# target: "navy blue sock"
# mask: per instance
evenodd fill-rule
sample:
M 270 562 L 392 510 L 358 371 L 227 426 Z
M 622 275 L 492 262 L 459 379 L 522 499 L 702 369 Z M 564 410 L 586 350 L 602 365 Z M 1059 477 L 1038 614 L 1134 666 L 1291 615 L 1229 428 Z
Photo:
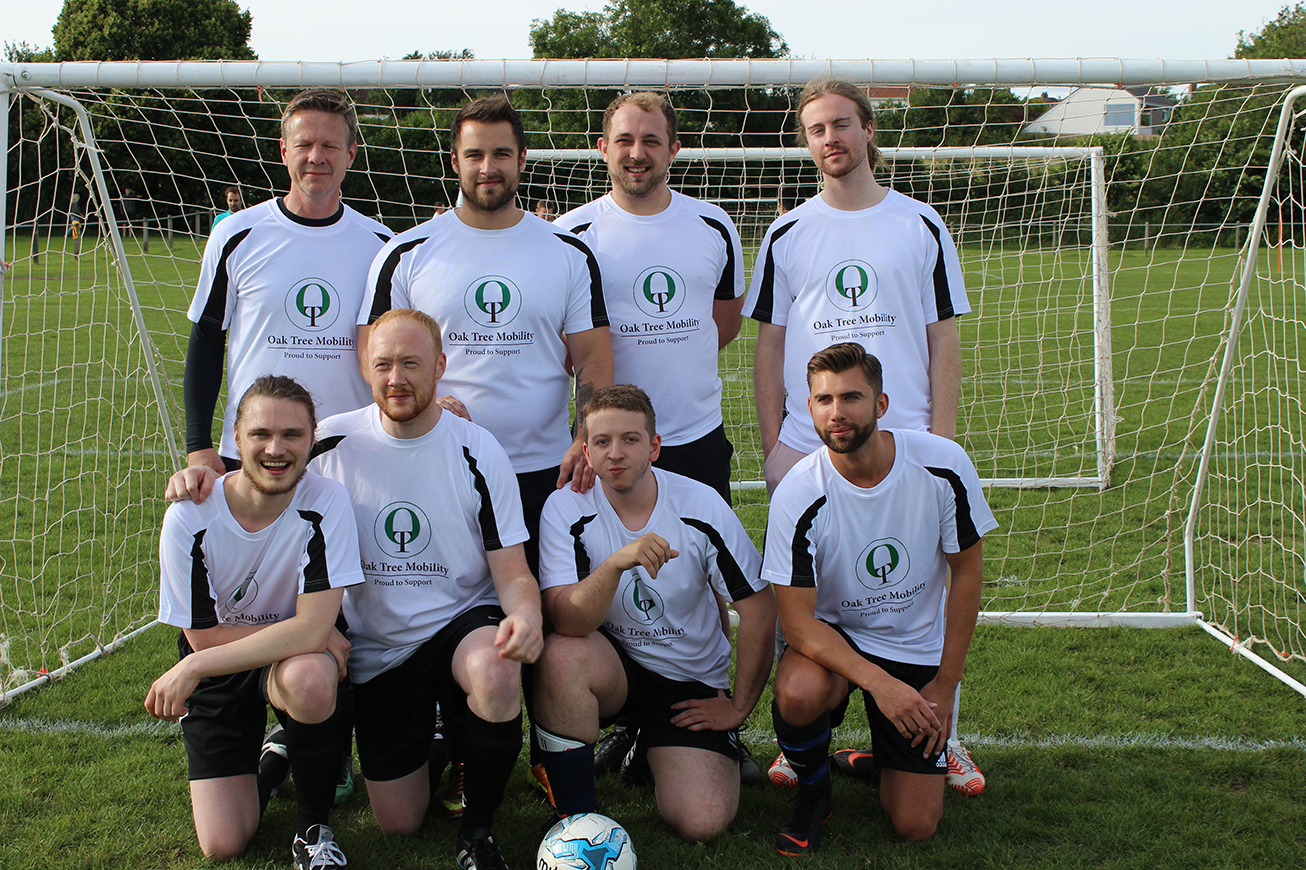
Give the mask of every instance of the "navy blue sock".
M 773 725 L 781 748 L 799 780 L 799 789 L 828 793 L 831 789 L 828 755 L 831 737 L 829 712 L 822 713 L 811 724 L 796 726 L 784 720 L 773 700 L 772 705 Z
M 549 779 L 558 813 L 565 816 L 580 813 L 597 811 L 597 796 L 595 784 L 594 761 L 595 743 L 587 743 L 579 747 L 556 751 L 542 749 L 543 760 Z M 546 738 L 540 742 L 546 745 L 552 742 Z

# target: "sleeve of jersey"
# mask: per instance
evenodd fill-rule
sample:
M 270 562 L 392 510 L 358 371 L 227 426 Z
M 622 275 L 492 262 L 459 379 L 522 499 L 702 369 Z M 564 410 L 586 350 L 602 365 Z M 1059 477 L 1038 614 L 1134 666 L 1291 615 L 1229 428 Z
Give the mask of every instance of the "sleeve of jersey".
M 823 495 L 807 503 L 807 499 L 795 498 L 792 492 L 793 487 L 788 487 L 790 493 L 778 488 L 770 506 L 761 578 L 776 585 L 810 588 L 816 586 L 815 567 L 816 556 L 814 528 L 826 499 Z
M 609 326 L 600 272 L 597 260 L 589 248 L 580 238 L 569 233 L 560 234 L 554 236 L 568 246 L 570 285 L 568 289 L 566 318 L 564 326 L 565 333 L 573 334 Z
M 743 311 L 744 315 L 758 321 L 770 323 L 777 326 L 785 326 L 794 296 L 790 290 L 785 272 L 777 262 L 782 252 L 777 246 L 782 238 L 798 223 L 797 219 L 782 224 L 778 221 L 770 227 L 765 237 L 752 273 L 752 281 Z
M 954 446 L 958 455 L 951 457 L 949 462 L 926 466 L 926 470 L 940 482 L 942 493 L 940 532 L 941 547 L 945 553 L 957 553 L 970 548 L 989 532 L 997 528 L 998 524 L 984 496 L 978 476 L 973 465 L 960 447 Z
M 723 243 L 722 269 L 719 280 L 714 292 L 714 299 L 718 301 L 726 301 L 738 298 L 745 294 L 744 264 L 741 241 L 735 224 L 726 214 L 722 213 L 715 216 L 702 215 L 702 220 L 713 230 L 720 235 Z
M 472 485 L 477 495 L 478 515 L 484 549 L 488 552 L 523 543 L 529 538 L 525 523 L 519 488 L 515 473 L 506 453 L 496 440 L 487 432 L 480 430 L 479 437 L 463 447 L 463 456 Z
M 364 294 L 357 320 L 357 325 L 369 325 L 386 312 L 394 308 L 411 308 L 411 298 L 405 277 L 404 255 L 412 250 L 413 244 L 405 245 L 392 238 L 382 246 L 369 268 Z
M 231 284 L 229 271 L 230 259 L 238 247 L 252 231 L 248 228 L 231 234 L 218 229 L 208 240 L 202 257 L 200 275 L 195 295 L 186 315 L 191 322 L 226 331 L 235 308 L 237 292 Z
M 950 232 L 936 213 L 920 216 L 928 232 L 927 241 L 935 248 L 928 260 L 929 270 L 922 277 L 922 299 L 924 310 L 933 314 L 932 322 L 966 314 L 971 311 L 964 285 L 964 280 L 956 247 Z
M 343 486 L 333 481 L 322 481 L 326 497 L 317 503 L 320 511 L 305 508 L 297 510 L 306 527 L 306 540 L 301 562 L 301 578 L 300 593 L 304 594 L 357 585 L 363 582 L 356 521 L 347 493 Z
M 711 522 L 684 517 L 681 521 L 704 534 L 710 544 L 706 549 L 708 560 L 707 569 L 710 580 L 715 590 L 733 602 L 747 598 L 767 585 L 761 576 L 761 558 L 736 515 L 722 502 L 722 510 L 714 512 Z
M 159 622 L 180 628 L 203 629 L 218 626 L 217 605 L 211 588 L 203 546 L 205 530 L 192 531 L 181 518 L 179 509 L 175 506 L 165 513 L 160 540 L 160 574 L 161 578 Z
M 587 577 L 592 570 L 587 551 L 581 537 L 586 521 L 575 509 L 575 500 L 568 489 L 555 491 L 547 500 L 541 514 L 539 549 L 539 578 L 541 589 L 574 584 Z

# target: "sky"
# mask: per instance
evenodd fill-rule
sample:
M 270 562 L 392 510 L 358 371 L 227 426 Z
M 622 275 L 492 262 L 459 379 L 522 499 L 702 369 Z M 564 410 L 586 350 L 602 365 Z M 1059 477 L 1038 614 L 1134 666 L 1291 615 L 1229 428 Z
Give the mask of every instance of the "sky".
M 984 0 L 935 0 L 923 4 L 866 0 L 830 0 L 818 7 L 826 12 L 819 19 L 805 3 L 792 0 L 754 0 L 742 4 L 752 12 L 764 15 L 787 42 L 795 58 L 949 59 L 1115 57 L 1130 59 L 1222 59 L 1233 55 L 1240 31 L 1256 32 L 1290 0 L 1097 0 L 1088 4 L 1057 3 L 1046 0 L 1004 0 L 1000 16 Z M 409 52 L 471 49 L 478 59 L 530 58 L 529 29 L 532 19 L 550 16 L 556 7 L 577 11 L 601 11 L 604 0 L 497 0 L 489 7 L 476 3 L 441 3 L 437 0 L 384 0 L 364 5 L 355 0 L 315 0 L 311 3 L 288 3 L 283 0 L 238 0 L 253 16 L 252 47 L 263 61 L 352 61 L 402 57 Z M 51 32 L 63 0 L 7 0 L 0 15 L 0 42 L 52 46 Z M 928 27 L 921 24 L 919 9 L 931 9 Z M 370 7 L 385 14 L 359 14 Z

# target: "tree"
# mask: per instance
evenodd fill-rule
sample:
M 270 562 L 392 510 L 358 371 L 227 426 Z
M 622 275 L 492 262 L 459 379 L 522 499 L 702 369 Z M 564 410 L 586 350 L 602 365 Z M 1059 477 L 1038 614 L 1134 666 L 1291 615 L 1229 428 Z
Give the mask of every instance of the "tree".
M 147 60 L 255 59 L 256 55 L 248 45 L 253 17 L 233 0 L 66 0 L 53 30 L 56 57 L 61 61 L 94 60 L 98 61 Z
M 534 56 L 540 58 L 612 57 L 636 58 L 723 58 L 740 57 L 763 58 L 788 56 L 788 46 L 780 35 L 772 29 L 767 18 L 750 12 L 729 0 L 611 0 L 602 12 L 576 13 L 558 9 L 553 19 L 537 19 L 532 24 L 530 35 Z
M 1259 32 L 1240 31 L 1235 56 L 1239 59 L 1257 59 L 1298 58 L 1306 57 L 1306 8 L 1300 2 L 1293 6 L 1284 6 L 1275 19 L 1265 24 Z

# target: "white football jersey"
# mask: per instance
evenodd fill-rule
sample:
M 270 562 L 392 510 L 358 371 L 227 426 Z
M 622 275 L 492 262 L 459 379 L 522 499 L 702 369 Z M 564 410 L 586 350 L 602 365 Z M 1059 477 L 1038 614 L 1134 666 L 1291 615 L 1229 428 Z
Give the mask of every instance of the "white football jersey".
M 609 194 L 560 217 L 554 224 L 578 235 L 594 253 L 601 271 L 614 353 L 615 383 L 631 383 L 645 390 L 657 411 L 657 427 L 665 446 L 678 446 L 695 441 L 722 425 L 722 384 L 718 374 L 718 333 L 712 315 L 715 301 L 740 298 L 745 292 L 743 255 L 739 235 L 731 218 L 719 207 L 673 191 L 670 205 L 657 215 L 634 215 L 622 209 Z
M 637 663 L 672 680 L 699 681 L 716 688 L 728 688 L 731 647 L 722 630 L 714 590 L 732 602 L 746 598 L 766 585 L 759 575 L 760 557 L 736 515 L 713 488 L 679 475 L 651 467 L 658 484 L 657 504 L 644 529 L 627 530 L 598 483 L 583 495 L 565 487 L 550 495 L 541 517 L 541 588 L 577 583 L 618 550 L 650 531 L 666 539 L 679 555 L 666 563 L 652 579 L 641 566 L 624 572 L 603 627 L 618 640 Z
M 367 280 L 367 293 L 357 323 L 368 324 L 391 308 L 416 308 L 434 317 L 441 325 L 447 368 L 439 388 L 463 401 L 473 421 L 489 430 L 506 450 L 519 474 L 558 466 L 573 441 L 567 416 L 572 381 L 566 370 L 564 335 L 608 326 L 597 262 L 582 241 L 532 214 L 524 214 L 519 224 L 503 230 L 481 230 L 465 225 L 452 210 L 395 237 L 376 257 Z
M 233 432 L 238 400 L 257 378 L 269 373 L 293 377 L 311 392 L 321 417 L 356 409 L 371 402 L 370 388 L 360 375 L 356 349 L 356 318 L 371 261 L 391 234 L 384 226 L 345 206 L 334 218 L 312 221 L 287 211 L 279 197 L 232 214 L 215 227 L 203 254 L 199 284 L 187 315 L 194 324 L 202 322 L 228 331 L 227 366 L 227 396 L 219 454 L 237 458 Z
M 870 489 L 853 485 L 835 469 L 825 446 L 800 460 L 777 487 L 770 505 L 762 578 L 780 586 L 816 587 L 816 617 L 845 631 L 861 651 L 908 664 L 939 665 L 944 639 L 947 562 L 944 554 L 967 550 L 998 525 L 986 502 L 975 469 L 963 449 L 953 441 L 924 432 L 891 429 L 896 448 L 893 465 L 885 479 Z
M 308 471 L 298 485 L 290 505 L 271 525 L 257 532 L 246 531 L 232 515 L 225 494 L 226 475 L 218 480 L 211 495 L 201 504 L 186 500 L 171 505 L 165 514 L 160 543 L 161 587 L 159 622 L 182 628 L 205 629 L 223 625 L 261 626 L 281 622 L 295 615 L 297 595 L 356 585 L 364 580 L 359 568 L 358 538 L 347 493 L 339 484 Z
M 806 367 L 813 354 L 835 343 L 858 342 L 881 361 L 889 407 L 881 427 L 927 430 L 931 422 L 927 325 L 970 312 L 955 244 L 939 216 L 931 207 L 891 190 L 874 208 L 848 212 L 832 208 L 818 195 L 772 223 L 758 254 L 744 314 L 757 320 L 785 327 L 784 361 L 785 411 L 779 440 L 806 454 L 820 447 L 807 407 Z
M 349 626 L 351 679 L 359 684 L 402 662 L 450 621 L 475 605 L 499 603 L 485 553 L 527 541 L 516 477 L 503 449 L 487 430 L 445 411 L 431 431 L 415 439 L 397 439 L 382 430 L 379 408 L 373 405 L 324 420 L 317 431 L 321 450 L 312 467 L 344 485 L 353 504 L 365 582 L 346 593 L 344 611 Z

